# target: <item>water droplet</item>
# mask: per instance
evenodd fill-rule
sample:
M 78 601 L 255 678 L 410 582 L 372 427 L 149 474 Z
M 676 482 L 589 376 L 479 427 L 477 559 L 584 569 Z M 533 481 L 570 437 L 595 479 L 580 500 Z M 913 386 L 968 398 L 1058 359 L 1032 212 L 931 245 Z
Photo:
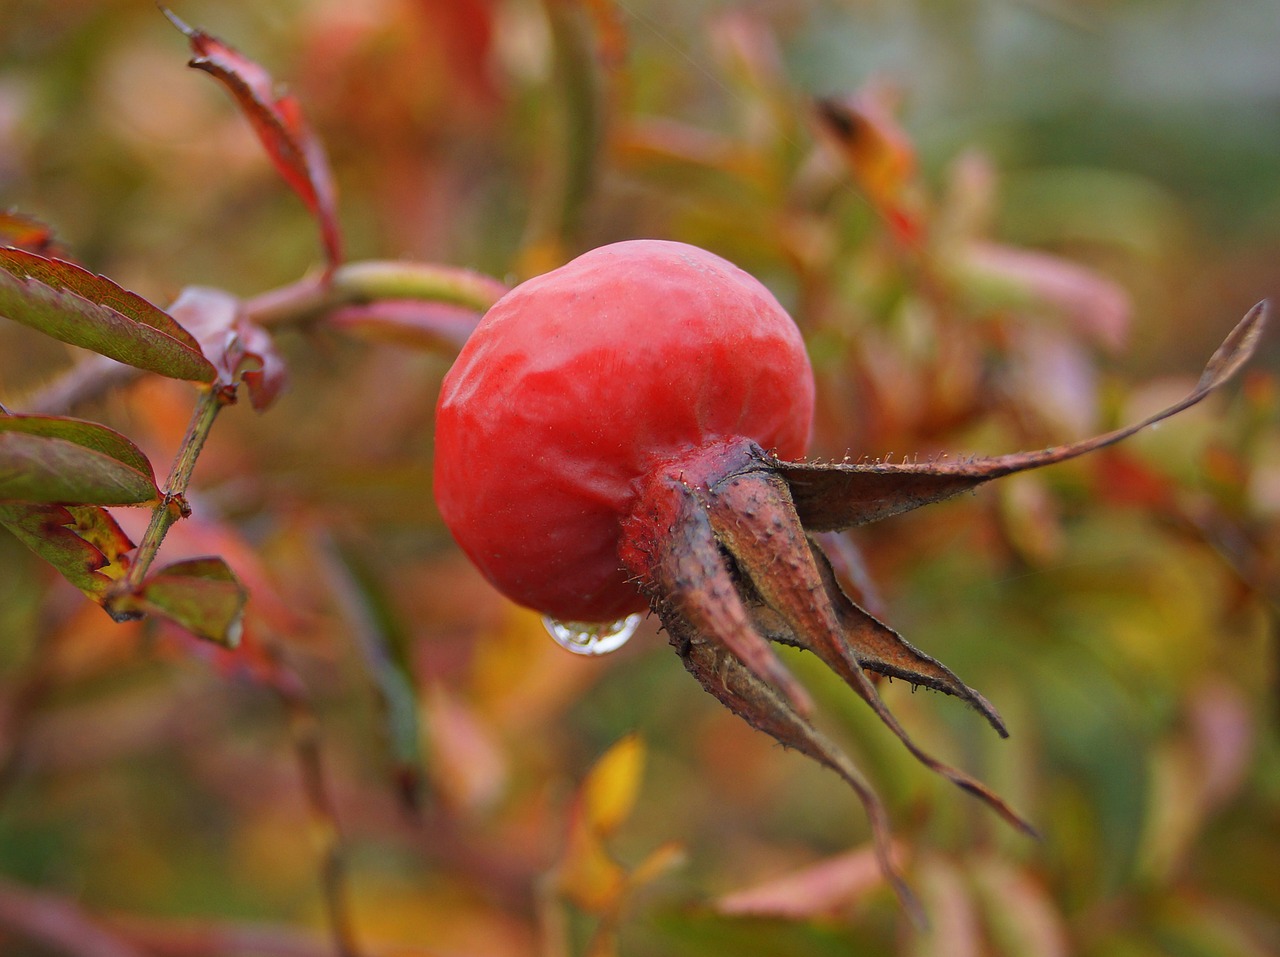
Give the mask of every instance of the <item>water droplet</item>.
M 543 623 L 548 632 L 559 645 L 572 653 L 584 655 L 602 655 L 615 651 L 623 646 L 635 632 L 642 618 L 641 614 L 633 614 L 622 619 L 607 623 L 563 622 L 544 615 Z

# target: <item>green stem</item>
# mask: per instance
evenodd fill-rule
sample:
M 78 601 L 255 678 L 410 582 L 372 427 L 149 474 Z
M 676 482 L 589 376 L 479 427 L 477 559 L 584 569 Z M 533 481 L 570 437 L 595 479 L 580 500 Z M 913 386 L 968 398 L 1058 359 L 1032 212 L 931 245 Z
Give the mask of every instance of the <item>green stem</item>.
M 188 512 L 185 496 L 196 461 L 207 439 L 214 421 L 228 399 L 217 387 L 202 390 L 160 500 L 153 512 L 148 526 L 122 583 L 121 592 L 130 595 L 140 586 L 170 528 Z
M 294 324 L 314 318 L 321 313 L 341 306 L 387 300 L 408 300 L 448 303 L 486 311 L 508 288 L 496 279 L 464 268 L 433 264 L 386 260 L 369 260 L 344 264 L 326 278 L 321 272 L 246 301 L 245 312 L 250 321 L 263 326 Z

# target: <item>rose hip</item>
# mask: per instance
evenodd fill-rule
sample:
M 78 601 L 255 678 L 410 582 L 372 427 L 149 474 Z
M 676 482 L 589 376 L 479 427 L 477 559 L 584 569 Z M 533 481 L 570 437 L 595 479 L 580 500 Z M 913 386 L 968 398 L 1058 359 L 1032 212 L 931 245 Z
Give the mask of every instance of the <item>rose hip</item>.
M 985 698 L 850 599 L 822 545 L 825 536 L 953 496 L 1004 475 L 1059 462 L 1114 443 L 1199 401 L 1238 371 L 1254 350 L 1266 317 L 1261 303 L 1245 317 L 1211 359 L 1195 389 L 1180 402 L 1131 427 L 1065 446 L 992 458 L 939 459 L 921 463 L 828 464 L 794 461 L 806 452 L 814 404 L 814 380 L 797 328 L 769 292 L 751 276 L 711 253 L 678 243 L 642 240 L 599 248 L 506 294 L 485 316 L 445 379 L 437 411 L 435 491 L 441 514 L 461 546 L 494 585 L 513 600 L 559 619 L 606 622 L 649 606 L 658 616 L 686 667 L 711 694 L 750 724 L 834 770 L 851 786 L 867 810 L 880 866 L 912 913 L 919 909 L 890 860 L 887 815 L 877 795 L 850 759 L 811 725 L 809 696 L 775 656 L 771 641 L 810 651 L 844 680 L 922 763 L 986 803 L 1016 828 L 1032 833 L 1030 825 L 984 785 L 918 748 L 882 701 L 868 673 L 896 677 L 963 699 L 1005 736 L 1003 721 Z
M 804 343 L 793 321 L 762 284 L 722 258 L 683 243 L 641 240 L 605 246 L 515 288 L 489 310 L 444 380 L 437 412 L 435 493 L 440 512 L 460 545 L 491 582 L 514 601 L 565 621 L 610 621 L 648 606 L 618 559 L 621 524 L 635 506 L 637 483 L 655 468 L 716 440 L 746 437 L 788 459 L 807 451 L 815 389 Z

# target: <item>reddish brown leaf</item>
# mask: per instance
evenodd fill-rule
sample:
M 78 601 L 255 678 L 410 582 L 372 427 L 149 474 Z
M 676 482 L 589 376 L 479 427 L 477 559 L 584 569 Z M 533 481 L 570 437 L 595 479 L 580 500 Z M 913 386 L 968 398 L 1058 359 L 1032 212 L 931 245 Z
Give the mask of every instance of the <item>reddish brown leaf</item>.
M 1131 426 L 1068 445 L 989 458 L 940 459 L 924 463 L 827 464 L 780 461 L 769 457 L 766 462 L 787 480 L 804 527 L 811 531 L 831 531 L 872 522 L 951 497 L 1005 475 L 1062 462 L 1116 443 L 1195 404 L 1230 379 L 1250 359 L 1266 323 L 1267 303 L 1260 303 L 1245 316 L 1210 359 L 1195 389 L 1181 400 Z
M 90 597 L 100 601 L 107 587 L 123 573 L 125 565 L 121 558 L 135 546 L 105 510 L 95 506 L 66 507 L 54 505 L 0 505 L 0 524 L 5 526 L 36 554 L 51 564 L 73 585 Z
M 59 340 L 100 353 L 123 363 L 174 378 L 208 382 L 214 379 L 214 370 L 201 354 L 195 340 L 167 314 L 139 296 L 76 265 L 11 248 L 0 248 L 0 314 Z
M 849 168 L 854 180 L 901 241 L 914 245 L 922 239 L 923 223 L 910 192 L 916 172 L 916 157 L 914 145 L 894 115 L 896 92 L 881 84 L 873 83 L 848 97 L 819 99 L 814 106 L 818 131 L 831 143 Z
M 495 30 L 493 0 L 419 0 L 430 25 L 431 33 L 439 38 L 453 74 L 461 81 L 461 85 L 475 96 L 481 103 L 492 104 L 500 98 L 491 64 L 493 40 Z
M 336 212 L 336 191 L 325 151 L 304 117 L 299 102 L 291 95 L 277 95 L 276 84 L 267 70 L 218 39 L 201 30 L 190 27 L 166 8 L 164 14 L 189 40 L 194 56 L 188 65 L 209 73 L 226 86 L 255 131 L 279 173 L 304 202 L 317 220 L 329 268 L 334 268 L 342 261 L 342 246 Z

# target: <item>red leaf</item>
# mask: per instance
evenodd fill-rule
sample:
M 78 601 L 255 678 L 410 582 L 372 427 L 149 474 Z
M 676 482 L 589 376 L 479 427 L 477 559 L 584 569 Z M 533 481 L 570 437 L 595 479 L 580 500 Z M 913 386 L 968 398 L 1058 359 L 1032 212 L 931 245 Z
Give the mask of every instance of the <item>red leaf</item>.
M 298 100 L 290 95 L 276 95 L 275 83 L 267 70 L 211 35 L 189 26 L 167 9 L 161 8 L 166 16 L 188 39 L 195 55 L 188 65 L 212 75 L 226 86 L 249 121 L 281 176 L 305 203 L 317 220 L 330 270 L 342 261 L 341 239 L 336 214 L 336 192 L 330 167 L 322 145 L 305 120 Z
M 493 104 L 500 98 L 491 66 L 493 39 L 495 30 L 493 0 L 419 0 L 425 14 L 429 20 L 429 30 L 439 39 L 454 74 L 469 91 L 482 103 Z
M 851 96 L 817 100 L 815 114 L 819 131 L 835 148 L 846 164 L 854 180 L 900 241 L 912 245 L 921 242 L 924 225 L 912 193 L 916 176 L 916 151 L 912 141 L 896 117 L 897 93 L 881 83 L 871 82 Z
M 43 257 L 14 248 L 0 248 L 0 314 L 69 344 L 85 348 L 127 364 L 174 378 L 207 382 L 214 380 L 214 369 L 200 353 L 198 343 L 166 313 L 139 296 L 72 263 Z

